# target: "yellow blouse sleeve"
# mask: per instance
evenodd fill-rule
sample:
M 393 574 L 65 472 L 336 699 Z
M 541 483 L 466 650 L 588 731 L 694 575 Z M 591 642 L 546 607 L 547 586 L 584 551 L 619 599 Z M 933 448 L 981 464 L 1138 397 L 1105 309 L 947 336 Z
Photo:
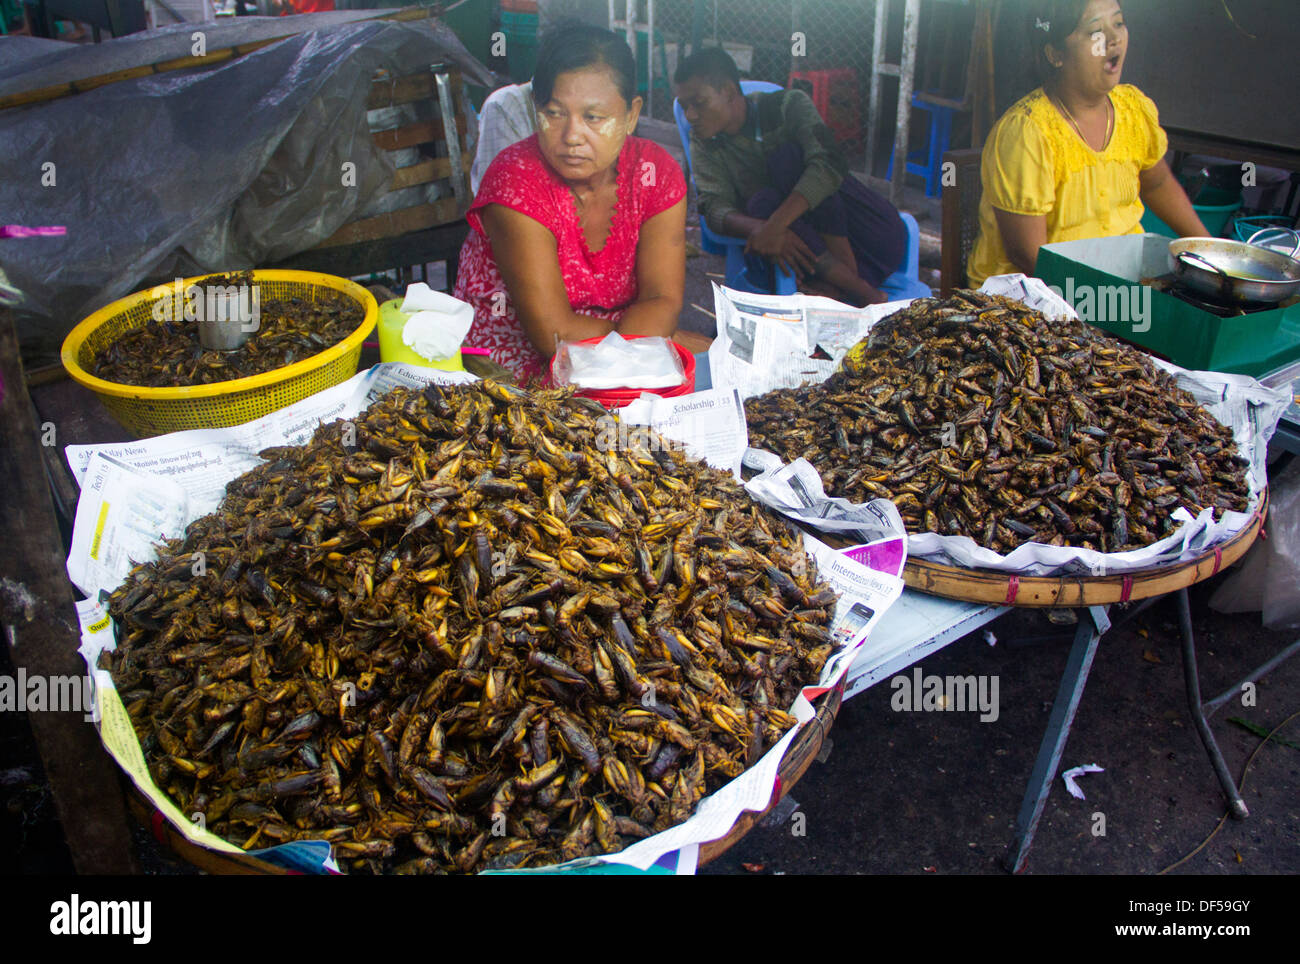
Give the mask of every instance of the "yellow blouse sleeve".
M 1132 104 L 1138 130 L 1145 139 L 1145 143 L 1138 155 L 1139 170 L 1145 171 L 1160 161 L 1168 151 L 1168 137 L 1159 123 L 1158 109 L 1155 102 L 1135 87 L 1127 86 L 1125 92 Z
M 1056 203 L 1056 162 L 1040 129 L 1027 111 L 1013 108 L 997 125 L 983 153 L 981 169 L 983 189 L 992 206 L 1009 213 L 1025 215 L 1044 215 L 1052 211 Z

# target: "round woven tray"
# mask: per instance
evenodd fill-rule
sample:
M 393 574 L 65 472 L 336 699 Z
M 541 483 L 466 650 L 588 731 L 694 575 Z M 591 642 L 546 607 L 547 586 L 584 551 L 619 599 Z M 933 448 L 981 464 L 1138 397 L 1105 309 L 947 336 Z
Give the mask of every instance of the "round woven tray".
M 1227 542 L 1194 558 L 1128 573 L 1108 576 L 1075 575 L 1042 577 L 1020 576 L 993 570 L 971 570 L 909 558 L 902 577 L 908 588 L 961 601 L 1010 606 L 1065 608 L 1112 604 L 1163 595 L 1184 588 L 1211 577 L 1243 556 L 1259 536 L 1267 510 L 1268 492 L 1264 489 L 1259 505 L 1247 526 Z
M 843 684 L 827 692 L 816 701 L 816 714 L 793 740 L 780 764 L 777 782 L 767 807 L 761 812 L 743 811 L 725 837 L 700 845 L 697 863 L 701 866 L 717 858 L 736 844 L 786 796 L 817 757 L 842 702 Z M 128 803 L 132 812 L 160 843 L 192 866 L 208 873 L 238 875 L 286 875 L 295 873 L 246 853 L 235 854 L 210 850 L 191 841 L 175 828 L 134 784 L 129 782 Z

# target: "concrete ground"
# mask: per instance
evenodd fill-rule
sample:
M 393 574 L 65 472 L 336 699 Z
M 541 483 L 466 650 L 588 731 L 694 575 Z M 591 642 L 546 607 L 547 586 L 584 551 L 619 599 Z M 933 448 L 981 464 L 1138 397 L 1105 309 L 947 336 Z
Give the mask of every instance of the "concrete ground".
M 1171 597 L 1103 637 L 1061 763 L 1061 770 L 1094 763 L 1105 771 L 1077 779 L 1086 800 L 1070 797 L 1060 776 L 1052 783 L 1025 874 L 1294 874 L 1300 867 L 1300 708 L 1300 658 L 1283 665 L 1257 683 L 1254 707 L 1232 701 L 1211 718 L 1211 729 L 1238 783 L 1249 759 L 1243 795 L 1251 814 L 1244 822 L 1225 819 L 1226 804 L 1187 710 L 1174 604 Z M 1003 874 L 1025 789 L 1069 650 L 1069 637 L 1019 648 L 1023 637 L 1060 631 L 1037 612 L 1012 611 L 990 625 L 996 646 L 976 632 L 919 664 L 925 675 L 985 676 L 999 680 L 998 719 L 982 723 L 978 712 L 899 712 L 890 706 L 895 691 L 886 680 L 845 704 L 829 734 L 834 744 L 826 763 L 815 763 L 791 793 L 805 819 L 756 829 L 704 873 Z M 1227 617 L 1204 606 L 1219 578 L 1192 591 L 1192 607 L 1203 695 L 1218 695 L 1297 636 L 1262 630 L 1257 613 Z M 1293 719 L 1267 745 L 1232 718 L 1271 730 L 1289 717 Z M 1207 846 L 1179 865 L 1217 828 Z

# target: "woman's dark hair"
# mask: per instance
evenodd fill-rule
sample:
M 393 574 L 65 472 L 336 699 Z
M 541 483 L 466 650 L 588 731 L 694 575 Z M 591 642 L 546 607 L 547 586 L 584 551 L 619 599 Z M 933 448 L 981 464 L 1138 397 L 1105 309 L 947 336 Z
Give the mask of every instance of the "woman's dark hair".
M 674 83 L 680 85 L 697 78 L 718 90 L 724 90 L 732 84 L 739 90 L 740 84 L 740 74 L 736 64 L 729 54 L 722 47 L 707 47 L 694 52 L 679 65 L 673 79 Z
M 1035 69 L 1039 83 L 1046 83 L 1054 76 L 1056 69 L 1048 62 L 1044 48 L 1049 44 L 1059 51 L 1064 51 L 1066 38 L 1076 29 L 1090 0 L 1037 0 L 1029 4 L 1028 28 L 1030 45 L 1034 53 Z
M 630 105 L 636 95 L 636 65 L 630 48 L 622 37 L 608 30 L 567 18 L 554 25 L 543 38 L 539 48 L 533 79 L 533 99 L 540 107 L 551 99 L 556 78 L 564 73 L 601 66 L 609 68 L 624 102 Z

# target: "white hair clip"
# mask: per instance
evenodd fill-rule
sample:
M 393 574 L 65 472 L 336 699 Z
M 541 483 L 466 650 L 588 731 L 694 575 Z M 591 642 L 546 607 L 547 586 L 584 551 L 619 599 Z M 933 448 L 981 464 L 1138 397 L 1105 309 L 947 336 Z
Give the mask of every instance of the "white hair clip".
M 1035 25 L 1036 29 L 1040 29 L 1045 32 L 1050 32 L 1051 26 L 1050 21 L 1044 21 L 1036 17 L 1036 21 Z

